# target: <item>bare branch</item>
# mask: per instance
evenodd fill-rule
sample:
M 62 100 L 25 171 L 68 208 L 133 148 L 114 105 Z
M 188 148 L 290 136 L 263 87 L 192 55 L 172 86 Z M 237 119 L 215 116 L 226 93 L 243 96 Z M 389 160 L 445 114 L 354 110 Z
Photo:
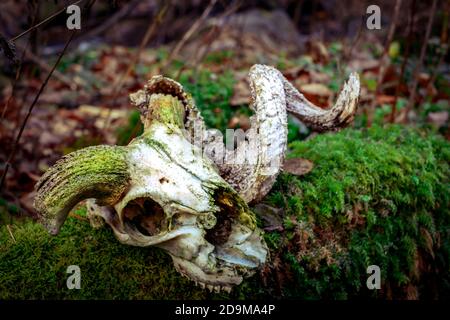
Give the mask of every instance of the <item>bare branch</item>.
M 53 67 L 48 74 L 46 78 L 42 84 L 30 107 L 18 133 L 12 149 L 6 162 L 5 168 L 0 182 L 0 191 L 2 188 L 8 171 L 14 158 L 16 150 L 28 120 L 29 119 L 34 108 L 40 96 L 44 90 L 48 82 L 60 61 L 65 52 L 72 40 L 76 32 L 74 29 L 71 34 L 66 43 L 63 49 L 59 55 Z
M 68 7 L 72 5 L 76 5 L 80 3 L 85 0 L 78 0 L 70 5 L 65 7 L 54 13 L 50 16 L 46 18 L 40 22 L 16 36 L 9 40 L 13 42 L 17 40 L 27 34 L 36 29 L 55 18 L 56 17 L 60 14 L 66 11 Z
M 389 29 L 382 56 L 380 57 L 379 70 L 377 79 L 377 83 L 375 95 L 374 99 L 373 99 L 368 111 L 368 121 L 367 125 L 370 127 L 371 126 L 374 113 L 376 105 L 377 97 L 381 92 L 381 86 L 384 76 L 386 70 L 389 64 L 388 55 L 389 48 L 392 42 L 398 22 L 399 16 L 402 0 L 396 0 L 395 4 L 394 13 Z
M 201 15 L 188 30 L 177 44 L 170 54 L 163 67 L 162 66 L 163 71 L 172 61 L 178 54 L 185 44 L 191 37 L 201 26 L 209 15 L 217 0 L 211 0 L 209 4 Z
M 437 0 L 433 0 L 432 6 L 431 8 L 425 35 L 420 54 L 419 60 L 414 71 L 413 83 L 412 83 L 410 91 L 410 95 L 407 107 L 406 108 L 406 114 L 414 107 L 416 94 L 419 78 L 418 76 L 422 68 L 423 62 L 425 58 L 426 51 L 431 33 L 432 26 L 437 6 Z

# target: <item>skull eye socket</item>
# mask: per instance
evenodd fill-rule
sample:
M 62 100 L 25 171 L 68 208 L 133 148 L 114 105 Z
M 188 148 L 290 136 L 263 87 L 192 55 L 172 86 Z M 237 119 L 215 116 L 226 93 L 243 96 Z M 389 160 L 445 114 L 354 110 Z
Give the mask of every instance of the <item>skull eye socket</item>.
M 155 201 L 150 198 L 136 198 L 128 203 L 123 210 L 124 223 L 128 224 L 134 227 L 146 236 L 151 236 L 156 235 L 165 230 L 167 224 L 163 208 Z
M 221 188 L 216 191 L 214 195 L 215 203 L 220 209 L 219 211 L 215 213 L 216 218 L 217 222 L 213 228 L 206 231 L 205 239 L 209 242 L 214 245 L 221 245 L 227 242 L 232 230 L 233 221 L 238 218 L 241 207 L 237 197 L 234 193 L 229 190 L 223 189 Z

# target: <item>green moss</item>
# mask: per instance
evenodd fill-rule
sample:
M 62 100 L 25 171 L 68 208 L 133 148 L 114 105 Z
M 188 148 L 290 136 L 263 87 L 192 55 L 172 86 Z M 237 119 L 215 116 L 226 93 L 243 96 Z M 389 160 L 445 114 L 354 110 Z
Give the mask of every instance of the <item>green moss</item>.
M 166 299 L 190 298 L 195 299 L 206 298 L 208 294 L 192 285 L 189 281 L 179 275 L 172 266 L 171 258 L 167 254 L 156 248 L 140 248 L 122 245 L 114 237 L 111 230 L 105 228 L 100 230 L 92 229 L 87 220 L 81 220 L 70 217 L 57 237 L 49 235 L 42 226 L 31 221 L 10 227 L 17 242 L 13 242 L 5 227 L 0 228 L 0 299 Z M 69 290 L 66 286 L 67 275 L 66 270 L 69 265 L 79 265 L 81 272 L 81 290 Z
M 230 59 L 234 57 L 235 53 L 234 51 L 228 50 L 219 50 L 221 51 L 212 52 L 207 55 L 204 60 L 206 63 L 213 64 L 223 64 L 227 63 Z
M 57 230 L 63 222 L 70 209 L 82 200 L 93 197 L 100 200 L 106 204 L 114 202 L 120 196 L 127 186 L 129 178 L 127 159 L 127 151 L 123 147 L 103 146 L 92 146 L 71 153 L 62 158 L 43 175 L 36 186 L 35 208 L 42 214 L 45 222 L 52 228 Z
M 450 292 L 449 280 L 450 256 L 449 172 L 450 150 L 449 143 L 441 137 L 398 126 L 389 126 L 384 128 L 376 127 L 366 130 L 345 130 L 336 134 L 326 134 L 307 141 L 292 143 L 290 157 L 302 157 L 313 161 L 316 167 L 304 177 L 282 174 L 267 200 L 271 205 L 286 207 L 285 232 L 281 247 L 276 254 L 285 270 L 291 273 L 290 282 L 281 285 L 284 295 L 308 298 L 328 297 L 337 298 L 357 296 L 370 296 L 403 298 L 412 297 L 418 292 L 420 297 L 448 296 Z M 382 291 L 369 291 L 365 285 L 367 277 L 366 268 L 372 264 L 380 266 L 382 273 Z M 266 236 L 270 244 L 273 238 L 269 232 Z
M 136 110 L 132 110 L 129 116 L 127 125 L 123 127 L 118 128 L 116 132 L 117 138 L 117 145 L 123 146 L 128 145 L 129 142 L 134 138 L 141 135 L 143 132 L 143 126 L 140 120 L 140 112 Z
M 230 100 L 233 94 L 233 87 L 235 82 L 233 74 L 230 72 L 226 72 L 222 74 L 216 74 L 202 68 L 199 72 L 191 72 L 185 71 L 181 76 L 179 80 L 187 92 L 191 93 L 193 98 L 203 117 L 208 127 L 212 127 L 222 130 L 223 133 L 227 127 L 228 122 L 234 113 L 230 106 Z
M 450 148 L 448 142 L 438 136 L 399 126 L 390 126 L 384 128 L 376 127 L 362 131 L 348 129 L 336 134 L 324 134 L 307 141 L 290 143 L 290 157 L 301 157 L 313 160 L 315 167 L 308 175 L 298 177 L 283 173 L 264 202 L 284 209 L 284 231 L 266 232 L 265 237 L 271 252 L 269 261 L 265 269 L 233 290 L 231 294 L 212 294 L 197 288 L 175 271 L 168 255 L 157 248 L 138 248 L 120 244 L 113 236 L 110 229 L 93 230 L 87 221 L 70 217 L 57 237 L 49 236 L 40 225 L 30 222 L 10 227 L 18 243 L 13 242 L 5 226 L 0 228 L 0 299 L 22 298 L 103 299 L 122 298 L 126 299 L 231 298 L 241 299 L 283 297 L 310 299 L 344 299 L 358 297 L 388 298 L 427 297 L 450 297 L 450 244 L 449 179 Z M 79 265 L 82 272 L 82 290 L 68 290 L 65 285 L 67 265 Z M 382 290 L 368 290 L 366 268 L 373 264 L 381 266 Z
M 184 128 L 184 107 L 182 103 L 179 99 L 174 97 L 170 95 L 163 95 L 162 94 L 158 95 L 152 96 L 148 110 L 147 120 L 151 122 L 156 121 L 160 122 L 169 126 L 171 125 L 180 128 Z

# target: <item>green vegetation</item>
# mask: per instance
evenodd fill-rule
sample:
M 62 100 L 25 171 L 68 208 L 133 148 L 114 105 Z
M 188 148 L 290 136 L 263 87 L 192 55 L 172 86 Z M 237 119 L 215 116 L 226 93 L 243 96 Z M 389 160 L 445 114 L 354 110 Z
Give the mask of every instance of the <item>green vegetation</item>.
M 10 227 L 17 242 L 15 244 L 4 226 L 0 234 L 0 299 L 152 299 L 203 298 L 206 294 L 201 290 L 196 288 L 186 279 L 179 276 L 172 266 L 171 258 L 159 249 L 140 248 L 122 245 L 114 237 L 110 229 L 94 230 L 85 217 L 69 217 L 58 236 L 50 236 L 42 226 L 30 221 Z M 81 272 L 81 290 L 67 290 L 66 280 L 69 275 L 65 271 L 69 265 L 79 265 Z
M 265 237 L 271 251 L 271 258 L 266 268 L 259 274 L 247 280 L 229 295 L 207 293 L 176 273 L 167 253 L 155 248 L 137 248 L 120 244 L 108 228 L 93 230 L 80 209 L 64 225 L 60 234 L 55 237 L 48 235 L 40 225 L 32 222 L 18 222 L 10 227 L 16 243 L 5 227 L 0 227 L 0 299 L 23 298 L 103 299 L 122 298 L 126 299 L 229 298 L 283 297 L 342 299 L 363 296 L 378 298 L 450 297 L 450 225 L 449 202 L 450 150 L 449 143 L 439 136 L 400 126 L 389 126 L 360 130 L 347 129 L 337 134 L 323 134 L 305 142 L 298 141 L 290 144 L 290 157 L 303 157 L 314 162 L 315 168 L 307 175 L 299 177 L 283 173 L 264 202 L 272 206 L 283 208 L 283 231 L 266 232 Z M 68 290 L 65 285 L 67 265 L 79 265 L 82 271 L 82 290 Z M 382 290 L 368 290 L 366 267 L 373 264 L 381 266 Z
M 282 175 L 266 201 L 276 206 L 285 208 L 284 234 L 266 236 L 274 250 L 278 268 L 288 274 L 286 281 L 279 281 L 279 290 L 290 296 L 306 298 L 347 298 L 358 295 L 403 298 L 414 298 L 419 293 L 423 297 L 434 297 L 438 294 L 448 296 L 450 292 L 450 251 L 449 176 L 450 148 L 448 142 L 439 136 L 429 135 L 425 138 L 423 133 L 400 126 L 389 126 L 384 128 L 376 127 L 366 130 L 345 130 L 337 134 L 326 134 L 307 141 L 292 143 L 290 156 L 307 158 L 315 163 L 315 168 L 304 177 L 296 177 L 286 174 Z M 369 291 L 366 287 L 366 267 L 373 264 L 380 266 L 382 274 L 382 291 Z
M 129 142 L 134 138 L 141 135 L 143 131 L 143 126 L 140 120 L 140 114 L 138 110 L 133 110 L 130 114 L 127 125 L 123 127 L 118 128 L 116 134 L 117 132 L 117 144 L 123 146 L 128 145 Z
M 230 108 L 230 102 L 233 92 L 233 88 L 235 81 L 233 74 L 229 71 L 222 74 L 212 72 L 206 69 L 201 69 L 196 73 L 193 71 L 185 70 L 182 74 L 179 80 L 184 87 L 185 91 L 192 95 L 208 127 L 220 129 L 224 133 L 232 116 L 242 114 L 249 116 L 251 113 L 247 106 L 234 108 Z M 134 138 L 142 133 L 143 127 L 140 121 L 139 111 L 133 110 L 130 114 L 127 125 L 118 129 L 116 133 L 118 145 L 126 145 Z
M 233 111 L 230 107 L 230 100 L 233 94 L 234 76 L 230 71 L 220 75 L 211 72 L 205 69 L 202 69 L 195 74 L 186 70 L 180 77 L 180 82 L 184 87 L 184 89 L 192 95 L 200 111 L 206 122 L 207 126 L 219 129 L 223 131 L 227 128 L 227 124 L 233 113 Z

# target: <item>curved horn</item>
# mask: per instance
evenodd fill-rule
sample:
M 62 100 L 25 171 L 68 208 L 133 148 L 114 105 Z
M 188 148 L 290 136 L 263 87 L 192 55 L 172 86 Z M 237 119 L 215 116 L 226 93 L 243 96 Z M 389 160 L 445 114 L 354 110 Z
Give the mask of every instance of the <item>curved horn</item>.
M 253 162 L 246 165 L 231 163 L 218 164 L 222 176 L 247 202 L 258 201 L 268 193 L 276 179 L 283 161 L 287 142 L 287 116 L 286 111 L 290 112 L 304 122 L 319 131 L 334 130 L 348 125 L 353 119 L 357 106 L 360 88 L 359 78 L 356 73 L 351 74 L 349 79 L 340 94 L 335 105 L 327 110 L 321 109 L 310 102 L 275 68 L 263 65 L 255 65 L 250 69 L 249 78 L 252 91 L 252 101 L 251 108 L 255 111 L 255 115 L 250 118 L 252 126 L 247 135 L 248 142 L 241 145 L 234 151 L 226 151 L 226 159 L 236 159 L 241 154 L 246 153 L 247 159 L 253 159 Z
M 225 163 L 219 165 L 221 176 L 234 188 L 238 191 L 240 195 L 246 202 L 257 201 L 267 194 L 274 183 L 285 155 L 287 139 L 287 122 L 286 97 L 284 88 L 283 77 L 277 69 L 263 65 L 254 65 L 249 71 L 249 78 L 252 96 L 252 102 L 250 107 L 255 113 L 250 119 L 251 127 L 246 134 L 246 141 L 238 145 L 235 151 L 226 151 Z M 244 157 L 246 162 L 242 163 Z
M 184 125 L 190 137 L 194 137 L 198 140 L 197 143 L 201 142 L 204 138 L 205 130 L 205 125 L 203 119 L 192 98 L 189 94 L 185 92 L 183 86 L 179 83 L 172 79 L 164 77 L 160 75 L 157 75 L 152 77 L 144 87 L 144 89 L 130 95 L 131 103 L 139 109 L 141 114 L 141 119 L 145 127 L 146 124 L 146 119 L 152 118 L 148 116 L 149 108 L 149 100 L 152 94 L 159 94 L 170 95 L 177 98 L 181 101 L 185 109 Z
M 70 153 L 59 160 L 41 177 L 35 187 L 37 193 L 35 198 L 34 207 L 40 214 L 44 224 L 52 234 L 57 234 L 71 209 L 79 202 L 85 199 L 92 198 L 97 199 L 99 204 L 106 205 L 115 203 L 127 187 L 129 177 L 127 161 L 127 152 L 124 147 L 110 146 L 93 146 Z
M 248 202 L 259 200 L 266 195 L 274 183 L 284 159 L 287 140 L 287 111 L 318 131 L 335 130 L 346 126 L 352 121 L 357 108 L 360 88 L 359 78 L 356 73 L 352 73 L 340 94 L 334 106 L 327 110 L 321 109 L 310 102 L 275 68 L 263 65 L 254 65 L 249 72 L 249 77 L 252 94 L 252 103 L 250 107 L 256 114 L 250 118 L 252 125 L 246 135 L 246 143 L 240 143 L 234 151 L 226 150 L 221 136 L 214 130 L 206 130 L 205 124 L 192 98 L 184 90 L 181 84 L 171 79 L 160 76 L 153 77 L 148 83 L 145 88 L 130 96 L 132 103 L 140 109 L 143 123 L 148 119 L 148 99 L 153 94 L 169 94 L 179 99 L 185 107 L 185 114 L 184 125 L 190 138 L 194 139 L 193 143 L 204 147 L 205 153 L 216 163 L 221 175 L 233 188 L 237 190 L 242 198 Z M 241 162 L 245 158 L 246 163 Z
M 310 125 L 312 127 L 317 131 L 325 131 L 338 129 L 346 126 L 351 123 L 354 117 L 357 107 L 360 90 L 360 84 L 358 74 L 354 72 L 350 76 L 339 95 L 335 105 L 331 108 L 326 110 L 314 105 L 309 101 L 289 82 L 283 77 L 284 88 L 286 95 L 287 110 L 306 124 Z

